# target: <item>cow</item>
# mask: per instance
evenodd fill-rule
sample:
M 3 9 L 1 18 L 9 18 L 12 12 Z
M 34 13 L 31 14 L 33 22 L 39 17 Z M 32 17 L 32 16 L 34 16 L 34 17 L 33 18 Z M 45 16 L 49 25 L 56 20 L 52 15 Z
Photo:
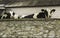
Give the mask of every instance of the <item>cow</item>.
M 12 11 L 8 11 L 10 12 L 5 12 L 1 17 L 1 19 L 18 19 L 20 17 Z
M 35 18 L 33 19 L 40 18 L 50 18 L 52 13 L 55 12 L 55 9 L 49 10 L 49 11 L 45 9 L 41 9 L 41 12 L 37 13 L 35 13 L 28 15 L 24 15 L 20 17 L 23 18 Z
M 29 14 L 31 15 L 26 15 L 23 17 L 21 18 L 36 18 L 34 19 L 39 18 L 45 18 L 45 15 L 48 16 L 47 12 L 48 14 L 48 11 L 47 10 L 41 9 L 41 12 L 37 13 Z
M 10 13 L 6 13 L 6 12 L 2 15 L 1 19 L 10 19 L 11 14 Z

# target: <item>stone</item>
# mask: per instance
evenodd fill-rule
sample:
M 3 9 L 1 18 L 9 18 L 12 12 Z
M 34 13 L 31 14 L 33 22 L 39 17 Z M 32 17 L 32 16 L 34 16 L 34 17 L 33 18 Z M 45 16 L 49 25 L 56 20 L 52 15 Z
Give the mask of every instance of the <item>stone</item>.
M 50 31 L 48 38 L 49 37 L 55 37 L 55 32 L 54 31 Z

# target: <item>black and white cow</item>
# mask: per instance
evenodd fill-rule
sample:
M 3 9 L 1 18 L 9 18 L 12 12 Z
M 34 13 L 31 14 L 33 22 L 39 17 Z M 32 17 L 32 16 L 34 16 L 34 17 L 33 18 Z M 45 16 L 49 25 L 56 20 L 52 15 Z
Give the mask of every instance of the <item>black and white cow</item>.
M 24 15 L 21 18 L 42 18 L 43 17 L 44 18 L 44 15 L 46 15 L 44 14 L 44 9 L 41 10 L 43 12 L 40 12 L 40 13 L 34 13 L 29 15 Z M 44 14 L 44 15 L 43 15 Z
M 55 13 L 55 9 L 50 10 L 50 11 L 43 9 L 41 9 L 41 12 L 28 15 L 25 15 L 20 18 L 35 18 L 33 19 L 40 18 L 47 18 L 51 17 L 51 15 L 54 11 Z
M 12 11 L 7 12 L 9 13 L 5 12 L 2 16 L 1 19 L 18 19 L 20 17 Z
M 45 15 L 48 16 L 48 11 L 43 9 L 41 9 L 41 12 L 28 15 L 21 17 L 24 18 L 45 18 Z

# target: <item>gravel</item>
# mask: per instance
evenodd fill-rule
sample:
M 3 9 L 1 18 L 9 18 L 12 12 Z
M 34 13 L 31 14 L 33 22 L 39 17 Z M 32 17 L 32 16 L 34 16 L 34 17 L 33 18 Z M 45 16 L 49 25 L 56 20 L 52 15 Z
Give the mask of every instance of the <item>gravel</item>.
M 54 37 L 59 38 L 60 38 L 60 20 L 55 20 L 53 21 L 3 21 L 1 22 L 0 20 L 0 37 L 15 37 L 18 38 L 16 37 L 21 38 L 23 37 L 24 38 L 33 38 L 31 37 L 36 38 L 44 38 L 42 37 L 47 38 L 56 38 Z

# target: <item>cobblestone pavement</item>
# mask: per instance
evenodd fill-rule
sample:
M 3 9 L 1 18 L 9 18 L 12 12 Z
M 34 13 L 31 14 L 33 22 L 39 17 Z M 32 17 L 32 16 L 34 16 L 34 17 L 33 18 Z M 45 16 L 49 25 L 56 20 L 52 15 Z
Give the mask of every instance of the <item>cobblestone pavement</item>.
M 60 38 L 60 20 L 54 20 L 52 21 L 3 21 L 1 22 L 0 20 L 0 37 L 9 37 L 14 38 L 12 37 L 18 38 L 16 37 L 21 38 Z

